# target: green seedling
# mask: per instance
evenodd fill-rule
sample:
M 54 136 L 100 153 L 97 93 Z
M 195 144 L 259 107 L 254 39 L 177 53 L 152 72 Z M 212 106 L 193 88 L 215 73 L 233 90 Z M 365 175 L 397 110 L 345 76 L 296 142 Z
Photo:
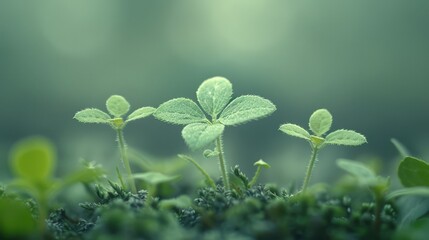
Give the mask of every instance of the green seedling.
M 238 165 L 235 166 L 232 170 L 232 176 L 236 179 L 240 181 L 236 181 L 242 184 L 246 190 L 247 189 L 252 188 L 256 183 L 258 180 L 260 175 L 263 168 L 264 168 L 268 169 L 272 167 L 261 159 L 254 163 L 254 164 L 257 168 L 255 173 L 252 179 L 249 181 L 248 177 L 241 171 Z M 232 185 L 234 186 L 237 191 L 239 189 L 233 185 L 238 185 L 233 183 L 235 182 L 233 181 L 232 180 L 233 184 Z
M 103 175 L 103 171 L 99 168 L 95 166 L 89 166 L 82 170 L 77 171 L 60 179 L 54 179 L 53 174 L 56 161 L 56 152 L 52 143 L 44 137 L 30 137 L 15 144 L 10 155 L 10 162 L 12 170 L 16 178 L 8 187 L 21 189 L 33 197 L 38 204 L 38 223 L 41 234 L 45 231 L 45 220 L 48 214 L 49 200 L 61 190 L 68 186 L 79 182 L 83 182 L 87 183 L 95 181 Z
M 263 167 L 264 168 L 268 169 L 272 167 L 261 159 L 254 163 L 254 166 L 258 167 L 257 168 L 257 169 L 254 176 L 250 182 L 249 182 L 248 186 L 249 188 L 253 186 L 257 181 L 259 177 Z
M 385 196 L 390 184 L 389 178 L 384 178 L 380 176 L 376 176 L 373 170 L 361 163 L 344 159 L 337 160 L 337 165 L 344 170 L 356 177 L 360 185 L 368 188 L 372 193 L 374 197 L 375 201 L 375 211 L 374 230 L 377 235 L 380 235 L 381 227 L 381 215 L 383 206 L 385 202 Z
M 280 126 L 279 130 L 289 135 L 307 140 L 310 144 L 312 152 L 309 164 L 306 173 L 303 185 L 301 191 L 305 192 L 308 186 L 313 168 L 317 158 L 319 150 L 328 145 L 336 145 L 357 146 L 367 142 L 365 137 L 361 134 L 351 130 L 340 129 L 332 132 L 323 137 L 330 129 L 332 124 L 332 116 L 327 109 L 318 109 L 310 116 L 309 123 L 309 127 L 313 135 L 303 128 L 297 125 L 288 123 Z
M 222 77 L 213 77 L 203 82 L 199 87 L 196 93 L 199 106 L 192 100 L 185 98 L 178 98 L 170 100 L 160 105 L 154 113 L 155 118 L 170 123 L 175 124 L 186 125 L 182 131 L 182 136 L 191 150 L 195 150 L 200 149 L 214 142 L 216 146 L 216 150 L 206 154 L 219 157 L 219 162 L 223 183 L 226 189 L 230 189 L 229 179 L 227 173 L 227 166 L 224 154 L 222 139 L 225 126 L 234 126 L 265 117 L 273 113 L 276 109 L 275 105 L 270 101 L 261 97 L 252 95 L 246 95 L 238 97 L 231 101 L 233 91 L 230 81 Z
M 125 140 L 123 134 L 123 130 L 127 123 L 132 121 L 150 116 L 156 109 L 152 107 L 143 107 L 138 109 L 133 112 L 125 119 L 123 117 L 130 110 L 130 105 L 127 100 L 123 97 L 118 95 L 113 95 L 107 99 L 106 103 L 106 107 L 110 115 L 98 109 L 94 108 L 88 108 L 80 111 L 75 114 L 74 118 L 80 122 L 87 123 L 98 123 L 110 125 L 117 133 L 117 139 L 123 165 L 125 168 L 128 176 L 127 177 L 128 184 L 130 188 L 133 193 L 137 192 L 134 180 L 132 177 L 132 171 L 129 162 Z

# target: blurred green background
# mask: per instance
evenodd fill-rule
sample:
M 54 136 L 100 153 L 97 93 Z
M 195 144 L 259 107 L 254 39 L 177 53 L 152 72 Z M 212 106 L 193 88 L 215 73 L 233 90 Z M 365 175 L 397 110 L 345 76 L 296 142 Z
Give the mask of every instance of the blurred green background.
M 94 160 L 104 165 L 117 164 L 117 152 L 114 132 L 105 126 L 80 124 L 72 118 L 75 112 L 87 107 L 104 108 L 104 102 L 111 94 L 120 94 L 128 99 L 133 109 L 144 106 L 155 106 L 174 97 L 187 97 L 196 100 L 195 91 L 203 80 L 218 75 L 226 77 L 233 83 L 235 95 L 256 94 L 272 100 L 279 108 L 271 117 L 237 127 L 227 129 L 225 134 L 226 154 L 230 166 L 240 164 L 251 174 L 253 162 L 262 158 L 274 167 L 263 177 L 282 183 L 287 180 L 301 181 L 310 152 L 306 143 L 280 133 L 277 129 L 280 124 L 290 122 L 306 126 L 309 116 L 314 110 L 322 107 L 330 110 L 334 117 L 333 129 L 343 128 L 352 129 L 367 135 L 369 144 L 355 148 L 333 148 L 321 154 L 320 161 L 315 170 L 314 181 L 326 181 L 336 177 L 341 170 L 335 167 L 335 159 L 341 157 L 358 159 L 367 156 L 376 157 L 385 161 L 387 171 L 391 172 L 397 162 L 397 154 L 389 139 L 396 136 L 418 156 L 429 156 L 429 114 L 428 109 L 429 65 L 429 1 L 251 1 L 247 0 L 185 1 L 37 0 L 33 1 L 0 1 L 0 95 L 1 111 L 0 143 L 1 181 L 10 177 L 7 165 L 8 152 L 13 142 L 30 135 L 39 134 L 53 139 L 59 150 L 60 170 L 78 164 L 78 158 Z M 129 145 L 161 158 L 188 152 L 180 135 L 181 127 L 169 125 L 150 118 L 131 123 L 124 131 Z M 196 156 L 217 174 L 216 160 L 205 160 L 198 151 Z

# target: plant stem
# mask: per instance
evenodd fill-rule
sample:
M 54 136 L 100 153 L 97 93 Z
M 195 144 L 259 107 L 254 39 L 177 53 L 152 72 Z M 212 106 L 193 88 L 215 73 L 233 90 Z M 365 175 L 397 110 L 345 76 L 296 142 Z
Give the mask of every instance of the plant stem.
M 222 174 L 222 178 L 224 185 L 224 187 L 227 189 L 225 190 L 230 190 L 230 187 L 229 178 L 227 174 L 226 160 L 225 160 L 224 156 L 222 139 L 222 135 L 218 137 L 216 141 L 216 146 L 217 150 L 219 153 L 219 161 L 220 169 Z
M 251 181 L 250 181 L 248 185 L 249 187 L 249 188 L 253 186 L 257 181 L 257 179 L 258 179 L 261 172 L 262 168 L 261 166 L 258 166 L 254 176 Z
M 376 237 L 376 239 L 380 239 L 381 227 L 381 215 L 383 203 L 383 197 L 379 194 L 375 193 L 375 199 L 376 203 L 375 208 L 375 218 L 374 229 Z
M 127 178 L 130 189 L 131 187 L 131 192 L 135 193 L 137 192 L 134 180 L 132 176 L 132 173 L 128 158 L 127 152 L 126 150 L 126 146 L 123 135 L 122 129 L 117 129 L 117 131 L 118 143 L 122 160 L 125 168 L 127 172 Z
M 309 181 L 310 181 L 312 170 L 314 166 L 315 161 L 317 157 L 317 154 L 319 149 L 317 147 L 313 147 L 312 149 L 312 153 L 311 158 L 309 164 L 307 168 L 305 179 L 302 188 L 301 192 L 305 192 L 308 186 Z
M 205 176 L 206 180 L 207 183 L 214 189 L 216 189 L 216 185 L 215 183 L 209 175 L 195 160 L 188 156 L 179 154 L 178 157 L 186 160 L 190 162 Z

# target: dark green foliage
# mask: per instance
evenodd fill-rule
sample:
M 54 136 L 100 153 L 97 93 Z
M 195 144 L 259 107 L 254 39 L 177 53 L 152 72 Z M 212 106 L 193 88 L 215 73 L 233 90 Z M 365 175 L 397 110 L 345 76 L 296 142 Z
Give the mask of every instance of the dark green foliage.
M 302 196 L 288 196 L 284 191 L 276 190 L 272 191 L 265 187 L 260 185 L 244 191 L 243 196 L 231 191 L 225 191 L 221 186 L 216 189 L 206 188 L 199 190 L 198 196 L 195 200 L 196 206 L 192 209 L 186 209 L 181 212 L 179 219 L 184 226 L 196 229 L 202 234 L 218 230 L 220 235 L 225 236 L 232 233 L 250 239 L 375 239 L 379 236 L 373 231 L 375 207 L 374 203 L 365 203 L 361 204 L 353 203 L 349 197 L 333 197 L 326 193 L 315 196 L 309 194 Z M 390 204 L 384 204 L 382 212 L 382 234 L 379 239 L 390 239 L 396 226 L 396 212 Z

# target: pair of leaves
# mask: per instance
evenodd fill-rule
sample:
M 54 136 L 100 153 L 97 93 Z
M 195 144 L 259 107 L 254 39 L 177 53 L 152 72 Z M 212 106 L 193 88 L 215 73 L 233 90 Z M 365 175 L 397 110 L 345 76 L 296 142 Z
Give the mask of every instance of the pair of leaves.
M 198 102 L 201 108 L 191 99 L 183 98 L 178 98 L 170 100 L 160 105 L 154 113 L 154 117 L 163 121 L 174 124 L 186 125 L 182 132 L 182 136 L 189 147 L 193 150 L 201 148 L 211 143 L 223 133 L 225 126 L 232 126 L 241 124 L 267 116 L 274 112 L 276 109 L 275 105 L 268 100 L 258 96 L 247 95 L 238 97 L 230 102 L 232 95 L 232 85 L 226 78 L 220 77 L 214 77 L 204 81 L 200 86 L 196 93 Z M 211 116 L 212 122 L 207 118 L 204 112 Z
M 122 116 L 126 114 L 130 110 L 130 105 L 127 100 L 123 97 L 118 95 L 113 95 L 107 99 L 106 103 L 106 107 L 108 111 L 113 117 L 113 118 L 108 114 L 98 109 L 94 108 L 88 108 L 80 111 L 75 114 L 74 118 L 81 122 L 86 123 L 97 123 L 110 124 L 115 127 L 122 126 Z M 151 115 L 156 109 L 152 107 L 143 107 L 136 110 L 129 115 L 126 119 L 125 123 L 146 117 Z M 121 119 L 116 126 L 114 120 Z
M 357 146 L 366 143 L 366 138 L 361 134 L 351 130 L 340 129 L 330 133 L 324 138 L 321 136 L 326 133 L 330 130 L 332 123 L 332 115 L 325 109 L 319 109 L 314 112 L 310 117 L 309 122 L 309 126 L 314 136 L 310 134 L 307 130 L 295 124 L 284 124 L 280 126 L 279 130 L 289 135 L 296 137 L 305 139 L 313 143 L 318 139 L 316 146 L 320 148 L 325 144 L 336 145 L 340 145 Z
M 58 181 L 53 179 L 52 176 L 56 160 L 56 153 L 54 145 L 47 139 L 39 136 L 35 136 L 20 141 L 13 146 L 11 153 L 11 166 L 13 171 L 17 178 L 10 186 L 15 186 L 20 188 L 27 189 L 30 193 L 35 194 L 47 191 L 53 192 L 78 182 L 91 182 L 97 179 L 103 175 L 103 171 L 98 167 L 85 168 L 85 169 L 75 172 Z

